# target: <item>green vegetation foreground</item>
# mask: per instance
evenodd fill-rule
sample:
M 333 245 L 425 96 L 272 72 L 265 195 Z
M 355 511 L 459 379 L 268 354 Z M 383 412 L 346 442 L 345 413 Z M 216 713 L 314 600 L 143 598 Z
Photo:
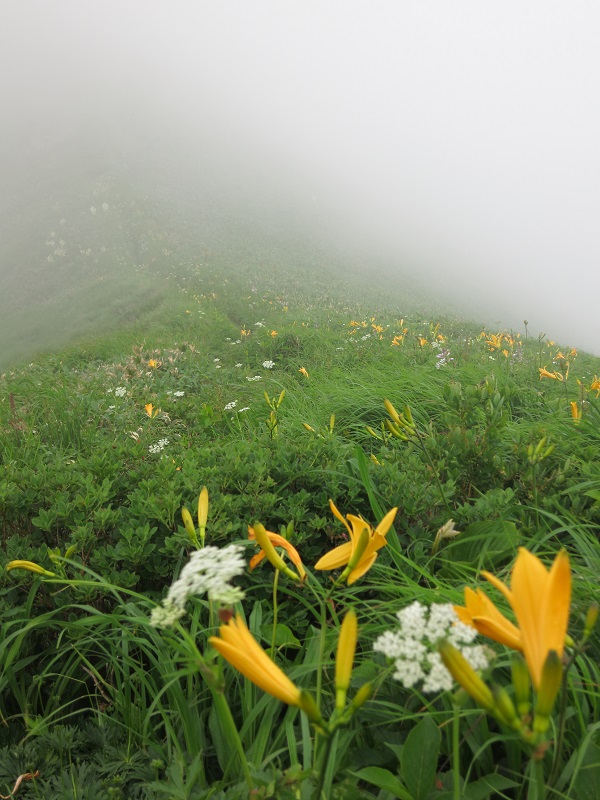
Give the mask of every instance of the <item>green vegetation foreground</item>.
M 478 327 L 425 312 L 407 295 L 394 300 L 349 278 L 341 295 L 334 296 L 327 275 L 251 267 L 223 272 L 189 262 L 172 280 L 152 321 L 9 371 L 0 377 L 0 522 L 3 535 L 0 660 L 0 793 L 27 798 L 415 798 L 600 798 L 599 649 L 594 627 L 598 597 L 600 494 L 599 360 L 539 337 Z

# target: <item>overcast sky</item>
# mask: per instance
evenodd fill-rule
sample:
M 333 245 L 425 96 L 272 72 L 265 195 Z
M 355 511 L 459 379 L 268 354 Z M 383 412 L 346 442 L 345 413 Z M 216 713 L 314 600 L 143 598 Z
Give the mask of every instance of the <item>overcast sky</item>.
M 473 316 L 520 326 L 526 317 L 532 331 L 546 331 L 552 338 L 600 354 L 600 4 L 595 0 L 556 2 L 552 0 L 412 0 L 211 0 L 3 0 L 0 9 L 0 81 L 6 157 L 14 145 L 51 131 L 80 129 L 100 142 L 142 150 L 159 138 L 185 159 L 210 158 L 226 186 L 242 174 L 249 192 L 269 192 L 307 209 L 335 239 L 371 250 L 462 300 Z

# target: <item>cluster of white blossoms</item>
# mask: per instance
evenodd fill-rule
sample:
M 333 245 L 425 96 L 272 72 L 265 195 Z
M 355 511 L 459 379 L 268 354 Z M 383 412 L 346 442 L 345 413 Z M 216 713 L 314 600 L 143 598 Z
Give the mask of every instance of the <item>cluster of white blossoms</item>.
M 123 397 L 125 396 L 127 391 L 126 387 L 122 386 L 118 386 L 114 391 L 115 396 L 119 397 Z
M 373 648 L 395 662 L 395 671 L 393 677 L 409 689 L 422 680 L 422 692 L 431 693 L 452 690 L 454 681 L 451 675 L 444 665 L 437 648 L 438 642 L 445 640 L 458 649 L 475 670 L 485 669 L 489 664 L 489 650 L 485 646 L 471 644 L 477 635 L 476 629 L 461 623 L 451 604 L 433 604 L 428 608 L 417 601 L 396 613 L 400 623 L 400 628 L 393 631 L 387 631 L 376 639 Z
M 237 405 L 237 401 L 231 401 L 224 406 L 224 410 L 227 411 L 235 409 L 236 405 Z
M 229 581 L 245 572 L 246 565 L 243 553 L 244 547 L 238 544 L 231 544 L 223 548 L 207 546 L 192 553 L 189 561 L 183 568 L 178 578 L 171 586 L 161 605 L 154 608 L 151 614 L 150 624 L 155 627 L 168 627 L 185 615 L 185 608 L 188 598 L 195 595 L 207 595 L 209 600 L 220 605 L 230 606 L 243 599 L 245 595 L 241 588 L 232 586 Z
M 271 360 L 267 360 L 263 362 L 262 363 L 263 368 L 268 369 L 272 369 L 275 365 L 273 361 Z
M 162 438 L 155 444 L 150 445 L 148 449 L 150 453 L 155 454 L 159 453 L 169 444 L 169 440 L 166 438 Z

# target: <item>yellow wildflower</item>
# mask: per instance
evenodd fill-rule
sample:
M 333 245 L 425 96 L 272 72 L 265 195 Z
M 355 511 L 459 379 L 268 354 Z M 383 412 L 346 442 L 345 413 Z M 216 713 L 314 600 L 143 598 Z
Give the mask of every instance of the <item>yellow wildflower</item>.
M 550 372 L 545 368 L 539 368 L 540 379 L 545 378 L 556 380 L 563 381 L 563 376 L 558 372 Z
M 315 569 L 324 570 L 332 570 L 347 565 L 346 569 L 339 578 L 340 582 L 347 579 L 348 584 L 352 584 L 368 571 L 374 563 L 378 555 L 377 551 L 387 544 L 386 535 L 392 524 L 398 509 L 394 508 L 388 512 L 375 529 L 368 523 L 360 517 L 350 514 L 344 518 L 330 499 L 330 508 L 335 517 L 344 524 L 350 537 L 349 541 L 335 548 L 321 558 L 315 565 Z
M 299 372 L 303 374 L 304 376 L 308 378 L 309 376 L 309 374 L 307 370 L 303 367 L 301 367 L 300 369 L 299 367 Z
M 536 556 L 524 548 L 519 548 L 519 553 L 512 571 L 510 589 L 494 575 L 488 572 L 482 573 L 506 598 L 514 611 L 520 634 L 520 642 L 535 689 L 539 688 L 545 663 L 550 653 L 554 651 L 560 658 L 563 654 L 568 623 L 571 595 L 571 574 L 568 554 L 561 549 L 549 571 Z M 493 617 L 497 625 L 495 632 L 505 634 L 508 628 L 498 623 L 498 617 Z
M 237 616 L 231 618 L 227 624 L 221 626 L 219 630 L 219 637 L 210 637 L 209 642 L 230 664 L 259 688 L 283 702 L 293 706 L 301 707 L 301 691 L 271 659 L 254 638 L 241 617 Z

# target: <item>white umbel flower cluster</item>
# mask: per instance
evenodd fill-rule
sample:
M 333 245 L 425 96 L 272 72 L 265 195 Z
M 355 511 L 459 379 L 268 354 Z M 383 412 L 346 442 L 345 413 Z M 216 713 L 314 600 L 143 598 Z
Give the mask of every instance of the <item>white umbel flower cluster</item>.
M 377 638 L 374 644 L 374 651 L 382 653 L 395 663 L 394 679 L 400 681 L 405 688 L 410 688 L 422 681 L 421 690 L 426 693 L 433 693 L 452 690 L 453 686 L 453 679 L 441 660 L 437 647 L 440 640 L 446 640 L 459 650 L 475 670 L 485 669 L 489 665 L 488 650 L 485 646 L 471 644 L 478 633 L 475 629 L 460 622 L 451 604 L 434 604 L 428 608 L 417 601 L 396 613 L 401 625 L 399 629 L 386 632 Z
M 243 554 L 244 546 L 237 544 L 231 544 L 223 548 L 207 546 L 192 553 L 189 561 L 183 568 L 178 578 L 171 586 L 161 605 L 156 607 L 151 614 L 150 624 L 156 627 L 168 627 L 183 616 L 188 598 L 193 595 L 207 595 L 209 600 L 220 605 L 232 605 L 244 598 L 244 593 L 241 588 L 232 586 L 230 582 L 233 578 L 242 574 L 247 569 Z

